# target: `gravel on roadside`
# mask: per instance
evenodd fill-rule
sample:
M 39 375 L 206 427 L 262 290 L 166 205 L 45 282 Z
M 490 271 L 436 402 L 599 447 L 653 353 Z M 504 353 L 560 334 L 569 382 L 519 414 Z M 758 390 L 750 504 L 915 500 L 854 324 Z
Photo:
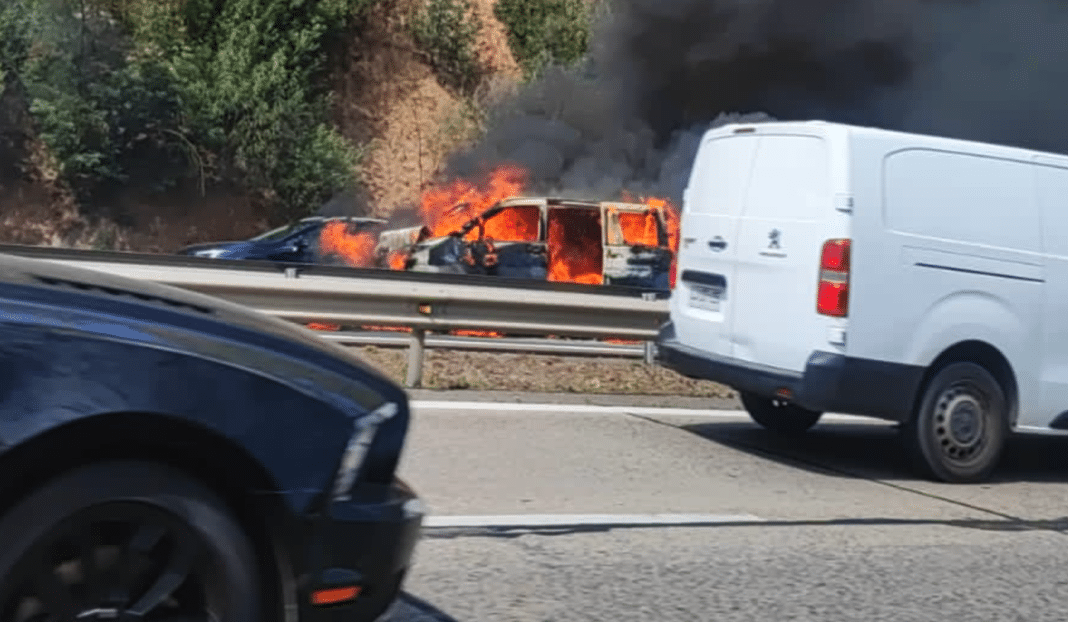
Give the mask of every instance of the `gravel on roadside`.
M 586 357 L 537 354 L 489 353 L 442 349 L 430 349 L 425 352 L 422 389 L 442 391 L 482 391 L 557 394 L 561 393 L 705 398 L 716 404 L 731 403 L 736 396 L 733 390 L 715 383 L 690 379 L 668 369 L 636 359 L 608 357 Z M 405 376 L 407 349 L 376 346 L 353 347 L 357 354 L 398 382 L 403 382 Z

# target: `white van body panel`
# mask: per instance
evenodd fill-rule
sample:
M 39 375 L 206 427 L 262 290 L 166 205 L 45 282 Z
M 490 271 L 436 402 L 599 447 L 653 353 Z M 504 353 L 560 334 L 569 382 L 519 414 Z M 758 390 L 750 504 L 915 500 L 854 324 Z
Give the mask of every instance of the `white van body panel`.
M 842 152 L 847 134 L 841 129 L 798 124 L 758 135 L 708 135 L 704 139 L 684 201 L 677 285 L 671 306 L 680 338 L 708 352 L 800 372 L 813 349 L 842 350 L 841 339 L 828 340 L 828 335 L 841 335 L 845 321 L 815 314 L 819 255 L 827 232 L 848 238 L 849 217 L 835 208 L 836 197 L 844 193 L 848 182 L 848 163 Z M 688 278 L 711 274 L 725 277 L 719 297 L 708 289 L 717 285 Z M 780 319 L 786 311 L 796 320 L 786 325 Z M 706 240 L 723 243 L 721 249 L 712 248 Z
M 1068 157 L 995 145 L 818 122 L 727 125 L 707 132 L 701 144 L 684 200 L 677 283 L 670 305 L 674 342 L 715 357 L 715 363 L 795 379 L 821 354 L 922 372 L 951 347 L 975 341 L 996 349 L 1012 369 L 1018 408 L 1017 430 L 1061 434 L 1049 426 L 1068 409 Z M 816 313 L 820 245 L 832 237 L 851 239 L 848 318 L 834 318 Z M 687 271 L 723 275 L 727 284 L 717 311 L 694 308 L 690 297 L 702 284 L 686 277 Z M 720 235 L 728 246 L 718 253 L 707 248 L 706 240 Z M 770 230 L 780 229 L 780 249 L 768 249 Z M 769 172 L 761 178 L 759 165 L 763 157 Z
M 1040 350 L 1045 263 L 1042 257 L 1040 223 L 1035 203 L 1033 154 L 1024 150 L 938 138 L 858 128 L 853 130 L 857 204 L 879 206 L 881 210 L 856 210 L 854 269 L 857 282 L 881 281 L 881 287 L 858 288 L 851 293 L 850 355 L 926 367 L 953 345 L 976 340 L 993 346 L 1005 357 L 1017 377 L 1020 425 L 1048 425 L 1053 416 L 1039 414 L 1037 373 L 1042 361 L 1035 353 Z

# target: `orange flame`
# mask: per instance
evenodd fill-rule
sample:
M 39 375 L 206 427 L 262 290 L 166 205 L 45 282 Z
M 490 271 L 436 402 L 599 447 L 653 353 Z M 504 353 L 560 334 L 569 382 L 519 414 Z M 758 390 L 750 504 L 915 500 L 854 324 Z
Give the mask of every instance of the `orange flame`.
M 539 238 L 540 218 L 540 208 L 535 205 L 520 205 L 505 210 L 494 215 L 484 223 L 484 237 L 498 241 L 521 242 L 534 242 Z M 469 233 L 469 237 L 477 238 L 477 228 Z
M 667 199 L 653 198 L 647 198 L 642 201 L 650 207 L 663 213 L 665 220 L 668 237 L 668 244 L 673 254 L 677 255 L 680 231 L 680 217 L 674 206 Z
M 655 247 L 659 245 L 656 212 L 649 211 L 644 213 L 623 212 L 618 214 L 619 223 L 623 234 L 623 242 L 630 246 L 638 245 Z
M 387 264 L 391 270 L 404 270 L 406 266 L 406 262 L 409 254 L 399 250 L 395 250 L 390 252 L 387 258 Z
M 493 169 L 481 184 L 466 180 L 455 180 L 443 186 L 429 188 L 421 194 L 420 211 L 430 237 L 440 237 L 454 232 L 461 226 L 502 201 L 522 196 L 529 175 L 527 170 L 518 165 L 504 164 Z M 546 234 L 549 266 L 548 280 L 594 284 L 603 283 L 603 258 L 600 253 L 601 243 L 601 225 L 598 215 L 581 209 L 571 210 L 565 208 L 551 210 Z M 668 200 L 654 197 L 637 200 L 624 191 L 622 201 L 647 204 L 653 211 L 643 214 L 619 213 L 624 243 L 631 245 L 660 246 L 656 212 L 663 213 L 667 231 L 668 243 L 673 255 L 677 255 L 679 238 L 679 216 Z M 535 241 L 539 236 L 540 210 L 534 206 L 517 206 L 493 216 L 467 234 L 466 239 L 476 239 L 480 236 L 496 241 Z M 406 255 L 394 251 L 386 260 L 391 269 L 403 271 Z M 674 256 L 670 281 L 674 285 Z
M 420 211 L 432 237 L 447 235 L 457 229 L 469 220 L 503 200 L 520 195 L 525 187 L 528 174 L 524 168 L 511 165 L 502 165 L 490 172 L 484 184 L 480 186 L 465 180 L 456 180 L 446 186 L 438 188 L 430 188 L 422 193 Z
M 468 329 L 455 329 L 450 333 L 457 336 L 480 337 L 499 338 L 504 337 L 504 334 L 499 332 Z
M 589 284 L 601 284 L 603 280 L 603 259 L 601 241 L 602 226 L 599 212 L 583 209 L 558 208 L 550 211 L 547 242 L 548 250 L 548 281 L 571 282 Z
M 664 215 L 668 237 L 668 245 L 672 254 L 672 260 L 670 270 L 670 287 L 674 289 L 676 282 L 677 266 L 680 235 L 681 218 L 675 207 L 665 200 L 659 199 L 648 199 L 646 203 L 661 210 Z
M 668 240 L 668 246 L 672 254 L 672 261 L 670 271 L 670 287 L 674 288 L 676 280 L 677 257 L 679 248 L 681 217 L 672 203 L 666 199 L 651 197 L 644 197 L 636 201 L 629 193 L 623 192 L 625 202 L 640 202 L 663 214 Z M 621 218 L 621 225 L 624 230 L 624 237 L 628 236 L 627 225 L 624 225 Z
M 321 252 L 325 255 L 338 255 L 346 261 L 351 267 L 368 267 L 373 266 L 376 241 L 375 237 L 369 233 L 351 234 L 347 232 L 347 224 L 342 221 L 333 221 L 326 224 L 320 232 L 320 242 Z

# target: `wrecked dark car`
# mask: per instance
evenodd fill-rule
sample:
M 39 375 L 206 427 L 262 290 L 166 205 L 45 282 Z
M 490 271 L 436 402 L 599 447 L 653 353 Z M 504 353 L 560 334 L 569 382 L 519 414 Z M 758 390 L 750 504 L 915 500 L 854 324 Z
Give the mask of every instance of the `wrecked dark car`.
M 639 203 L 581 201 L 553 198 L 513 198 L 499 203 L 445 236 L 429 237 L 427 228 L 391 231 L 382 233 L 380 251 L 404 254 L 404 269 L 418 272 L 472 274 L 538 280 L 626 286 L 654 290 L 669 290 L 674 255 L 668 218 L 663 207 Z
M 366 217 L 330 217 L 312 216 L 280 227 L 246 240 L 197 244 L 188 246 L 177 252 L 181 255 L 221 259 L 256 260 L 302 263 L 340 263 L 334 255 L 340 254 L 336 249 L 324 248 L 323 241 L 324 232 L 328 232 L 333 228 L 342 228 L 344 236 L 350 238 L 362 233 L 372 234 L 367 240 L 373 240 L 373 232 L 386 224 L 385 220 Z M 369 247 L 368 258 L 373 256 Z

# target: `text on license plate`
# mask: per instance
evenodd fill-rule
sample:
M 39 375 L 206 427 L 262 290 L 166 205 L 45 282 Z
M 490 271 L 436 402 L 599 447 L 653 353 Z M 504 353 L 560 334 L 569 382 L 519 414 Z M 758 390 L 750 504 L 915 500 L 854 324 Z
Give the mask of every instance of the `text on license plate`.
M 716 312 L 720 311 L 721 302 L 723 297 L 723 290 L 719 288 L 713 288 L 697 286 L 691 286 L 690 290 L 688 303 L 690 307 Z

